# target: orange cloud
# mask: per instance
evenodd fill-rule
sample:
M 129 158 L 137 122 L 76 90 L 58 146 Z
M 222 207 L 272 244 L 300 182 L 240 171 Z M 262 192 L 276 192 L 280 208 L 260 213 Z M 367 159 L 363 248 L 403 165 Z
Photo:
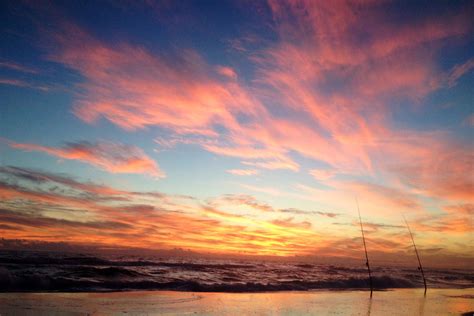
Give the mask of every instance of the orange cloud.
M 474 232 L 474 228 L 473 224 L 472 217 L 448 216 L 443 217 L 433 218 L 419 220 L 413 224 L 415 231 L 428 232 L 442 233 L 457 234 L 464 234 L 466 233 L 471 234 Z
M 29 151 L 40 151 L 63 159 L 76 160 L 90 164 L 112 173 L 133 173 L 144 174 L 156 177 L 164 177 L 165 175 L 159 168 L 155 161 L 149 157 L 138 147 L 108 142 L 103 142 L 93 143 L 85 142 L 68 143 L 62 148 L 50 147 L 32 144 L 26 144 L 9 142 L 9 145 L 14 148 Z
M 317 215 L 324 216 L 330 218 L 335 218 L 341 215 L 342 214 L 332 212 L 314 211 L 308 211 L 292 208 L 288 208 L 290 209 L 281 209 L 277 212 L 286 213 L 298 215 Z
M 9 166 L 11 167 L 0 167 L 0 172 L 8 177 L 15 178 L 19 180 L 29 181 L 38 184 L 45 182 L 52 182 L 92 194 L 101 195 L 120 200 L 126 198 L 127 192 L 122 190 L 115 189 L 107 186 L 90 183 L 86 184 L 75 180 L 71 178 L 43 172 L 39 172 L 29 169 L 15 167 Z
M 341 221 L 345 219 L 341 214 L 322 212 L 305 212 L 301 210 L 275 211 L 272 206 L 245 195 L 228 195 L 213 199 L 211 203 L 155 192 L 130 192 L 90 183 L 82 183 L 67 177 L 20 168 L 0 168 L 0 230 L 5 240 L 17 239 L 35 242 L 58 242 L 112 248 L 120 247 L 158 249 L 180 248 L 216 254 L 276 255 L 281 256 L 306 255 L 345 256 L 358 257 L 362 246 L 357 223 L 353 217 L 344 223 L 349 229 L 324 231 L 312 215 L 319 219 L 323 216 L 329 220 L 337 216 Z M 396 224 L 364 222 L 368 235 L 368 246 L 382 258 L 390 253 L 405 257 L 413 255 L 406 253 L 409 238 L 403 226 Z M 450 221 L 438 218 L 415 222 L 413 231 L 427 233 L 438 231 L 462 236 L 472 231 L 467 221 L 463 224 L 460 218 Z M 230 205 L 243 205 L 265 211 L 266 219 L 228 211 Z M 438 241 L 437 246 L 451 247 L 449 243 Z M 419 244 L 429 246 L 429 239 L 423 238 Z M 287 213 L 294 217 L 281 217 L 282 213 Z M 305 215 L 304 221 L 295 217 Z M 446 255 L 446 251 L 440 251 L 440 255 Z
M 124 192 L 117 196 L 118 190 L 92 184 L 81 184 L 74 180 L 67 181 L 65 177 L 19 168 L 1 168 L 0 173 L 0 229 L 4 238 L 44 241 L 54 241 L 58 238 L 65 242 L 76 242 L 114 246 L 118 244 L 127 247 L 171 249 L 176 247 L 218 253 L 236 253 L 286 255 L 303 252 L 310 246 L 310 242 L 297 240 L 302 233 L 306 236 L 318 236 L 305 225 L 283 228 L 264 220 L 250 219 L 245 216 L 231 213 L 188 199 L 150 192 Z M 250 197 L 241 196 L 235 203 L 244 203 L 255 208 L 270 208 Z M 229 195 L 223 199 L 235 199 Z M 60 185 L 61 190 L 54 189 Z
M 243 205 L 248 206 L 256 210 L 267 212 L 274 210 L 270 205 L 260 202 L 254 197 L 250 195 L 241 194 L 237 195 L 231 194 L 227 194 L 218 199 L 213 201 L 213 203 L 218 204 L 223 204 Z
M 292 217 L 289 218 L 283 219 L 277 219 L 272 221 L 271 223 L 276 225 L 279 226 L 287 228 L 305 228 L 307 229 L 311 227 L 312 226 L 311 223 L 307 222 L 308 221 L 300 222 L 294 222 Z
M 457 215 L 462 215 L 473 216 L 474 214 L 474 204 L 459 204 L 457 205 L 449 205 L 445 207 L 444 206 L 444 210 L 450 214 Z

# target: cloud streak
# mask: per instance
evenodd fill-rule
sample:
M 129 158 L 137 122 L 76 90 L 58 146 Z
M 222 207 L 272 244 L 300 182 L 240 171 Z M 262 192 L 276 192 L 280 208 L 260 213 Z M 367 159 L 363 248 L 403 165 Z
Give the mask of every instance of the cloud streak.
M 42 91 L 48 91 L 49 87 L 46 86 L 33 84 L 23 80 L 11 78 L 0 78 L 0 85 L 4 85 L 13 86 L 17 87 L 30 88 Z
M 39 71 L 36 69 L 19 64 L 14 62 L 8 61 L 2 61 L 4 62 L 0 62 L 0 68 L 4 68 L 12 70 L 19 72 L 34 74 L 37 74 Z
M 72 160 L 76 160 L 87 163 L 104 170 L 113 173 L 128 173 L 143 174 L 158 178 L 161 178 L 165 176 L 164 172 L 160 170 L 156 162 L 137 147 L 123 144 L 108 142 L 98 142 L 94 143 L 84 141 L 80 142 L 74 142 L 68 143 L 63 147 L 50 147 L 33 144 L 8 142 L 12 148 L 28 151 L 36 151 L 43 152 L 62 159 Z
M 252 169 L 228 169 L 227 172 L 234 175 L 243 176 L 251 176 L 256 175 L 259 173 L 258 170 Z

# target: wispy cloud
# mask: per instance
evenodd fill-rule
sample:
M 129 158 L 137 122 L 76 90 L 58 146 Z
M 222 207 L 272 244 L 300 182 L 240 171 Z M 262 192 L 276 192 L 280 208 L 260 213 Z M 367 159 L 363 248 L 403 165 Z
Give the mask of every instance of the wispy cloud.
M 68 143 L 63 147 L 51 147 L 25 143 L 19 143 L 9 142 L 9 145 L 14 148 L 29 151 L 37 151 L 46 153 L 63 159 L 76 160 L 90 164 L 112 173 L 133 173 L 149 175 L 153 177 L 164 177 L 165 175 L 160 169 L 155 161 L 145 154 L 142 150 L 135 146 L 126 145 L 117 143 L 107 142 L 98 142 L 94 143 L 84 141 Z
M 278 210 L 278 212 L 287 213 L 298 215 L 318 215 L 330 218 L 335 218 L 341 215 L 340 213 L 329 212 L 319 211 L 310 211 L 293 208 L 289 208 L 287 209 L 282 209 Z
M 363 196 L 366 200 L 371 198 L 371 202 L 378 206 L 380 208 L 393 208 L 393 210 L 404 210 L 408 209 L 413 211 L 420 208 L 420 204 L 417 200 L 416 196 L 405 192 L 402 190 L 378 184 L 359 182 L 348 183 L 346 186 L 359 196 Z
M 36 69 L 31 67 L 25 66 L 21 64 L 10 61 L 5 61 L 1 62 L 0 60 L 0 68 L 5 68 L 20 72 L 33 74 L 37 74 L 39 71 Z
M 317 180 L 318 180 L 322 181 L 327 180 L 333 177 L 337 172 L 336 170 L 320 169 L 313 169 L 308 172 Z
M 292 228 L 310 228 L 312 224 L 306 221 L 300 222 L 295 222 L 293 218 L 291 216 L 290 218 L 273 220 L 271 223 L 278 226 Z
M 469 203 L 464 204 L 450 205 L 444 207 L 445 211 L 452 215 L 464 215 L 473 216 L 474 214 L 474 204 L 470 203 Z
M 455 86 L 457 83 L 458 79 L 474 69 L 474 58 L 472 58 L 467 61 L 461 64 L 454 66 L 450 73 L 448 77 L 448 86 L 451 87 Z
M 37 185 L 48 182 L 59 184 L 91 194 L 112 197 L 119 200 L 125 196 L 127 192 L 122 190 L 115 189 L 107 186 L 80 182 L 68 176 L 50 173 L 42 171 L 37 171 L 30 169 L 15 167 L 12 166 L 8 167 L 0 167 L 0 172 L 3 176 L 23 181 L 27 181 Z
M 243 176 L 249 176 L 256 175 L 260 172 L 258 170 L 252 169 L 228 169 L 227 172 L 234 175 Z
M 50 88 L 46 86 L 33 84 L 23 80 L 18 79 L 6 78 L 0 78 L 0 85 L 6 85 L 19 87 L 30 88 L 43 91 L 48 91 Z
M 416 231 L 421 232 L 446 233 L 451 234 L 464 234 L 466 233 L 471 234 L 474 232 L 474 228 L 472 220 L 472 217 L 466 216 L 442 216 L 444 217 L 439 217 L 427 219 L 422 219 L 415 222 L 413 226 Z
M 249 206 L 256 210 L 268 212 L 273 210 L 273 209 L 269 204 L 260 202 L 254 197 L 250 195 L 240 194 L 226 194 L 221 197 L 217 200 L 212 201 L 215 203 L 228 203 L 238 205 L 244 205 Z
M 419 100 L 442 86 L 443 73 L 439 71 L 435 54 L 428 53 L 427 46 L 436 51 L 443 41 L 465 36 L 470 30 L 469 17 L 461 12 L 448 13 L 441 19 L 428 16 L 414 20 L 407 20 L 403 27 L 386 18 L 383 13 L 370 3 L 360 4 L 361 14 L 351 3 L 279 2 L 269 1 L 278 41 L 262 48 L 250 57 L 256 72 L 252 87 L 239 78 L 235 69 L 227 65 L 212 65 L 196 50 L 180 50 L 174 57 L 123 42 L 112 44 L 100 41 L 79 27 L 66 22 L 50 33 L 55 42 L 48 58 L 79 72 L 84 78 L 73 112 L 86 123 L 104 118 L 127 130 L 159 126 L 178 136 L 171 143 L 194 143 L 215 154 L 239 158 L 244 164 L 255 168 L 300 171 L 300 165 L 290 153 L 326 163 L 331 171 L 311 170 L 318 179 L 331 177 L 340 173 L 351 176 L 370 175 L 390 171 L 385 160 L 388 155 L 399 166 L 410 164 L 408 156 L 419 151 L 418 145 L 409 145 L 414 138 L 419 144 L 428 141 L 436 144 L 429 152 L 434 157 L 449 139 L 437 140 L 435 135 L 419 135 L 418 131 L 407 130 L 403 133 L 391 128 L 390 104 L 392 100 Z M 453 70 L 453 78 L 461 76 L 470 67 L 468 63 Z M 369 39 L 361 42 L 352 40 L 358 36 Z M 77 35 L 73 38 L 66 35 L 71 32 Z

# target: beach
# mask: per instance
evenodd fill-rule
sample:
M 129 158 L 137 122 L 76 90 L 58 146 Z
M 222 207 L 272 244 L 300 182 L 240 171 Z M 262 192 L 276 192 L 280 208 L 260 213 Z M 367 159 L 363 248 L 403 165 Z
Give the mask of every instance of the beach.
M 469 289 L 430 289 L 425 297 L 422 289 L 398 289 L 374 292 L 371 299 L 369 291 L 316 291 L 292 292 L 236 293 L 157 291 L 142 291 L 95 293 L 0 293 L 0 315 L 7 315 L 460 315 L 474 311 L 474 288 Z

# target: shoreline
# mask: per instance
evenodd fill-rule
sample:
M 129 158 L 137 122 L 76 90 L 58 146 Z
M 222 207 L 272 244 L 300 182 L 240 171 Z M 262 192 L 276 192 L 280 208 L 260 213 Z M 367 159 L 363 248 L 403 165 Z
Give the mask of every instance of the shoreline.
M 190 293 L 201 293 L 242 294 L 285 293 L 307 293 L 330 292 L 338 292 L 342 293 L 349 292 L 370 292 L 370 289 L 356 288 L 349 288 L 345 289 L 337 288 L 314 288 L 316 289 L 300 290 L 265 290 L 257 291 L 259 290 L 239 291 L 222 291 L 204 290 L 200 291 L 180 289 L 135 289 L 113 290 L 93 290 L 95 291 L 85 290 L 63 291 L 64 290 L 54 291 L 0 291 L 0 296 L 4 294 L 91 294 L 96 293 L 100 294 L 115 293 L 125 293 L 148 292 L 167 292 Z M 407 287 L 405 288 L 401 287 L 399 288 L 385 288 L 373 289 L 373 293 L 382 292 L 387 292 L 401 290 L 424 290 L 424 287 Z M 474 286 L 465 287 L 447 288 L 428 288 L 428 292 L 435 290 L 472 290 L 474 294 Z
M 373 297 L 369 298 L 369 291 L 361 290 L 329 290 L 240 293 L 162 291 L 79 292 L 17 293 L 0 293 L 0 315 L 149 315 L 245 315 L 249 314 L 266 315 L 326 315 L 330 314 L 347 315 L 458 315 L 474 311 L 474 288 L 462 289 L 429 289 L 425 298 L 422 288 L 415 289 L 390 289 L 374 292 Z

